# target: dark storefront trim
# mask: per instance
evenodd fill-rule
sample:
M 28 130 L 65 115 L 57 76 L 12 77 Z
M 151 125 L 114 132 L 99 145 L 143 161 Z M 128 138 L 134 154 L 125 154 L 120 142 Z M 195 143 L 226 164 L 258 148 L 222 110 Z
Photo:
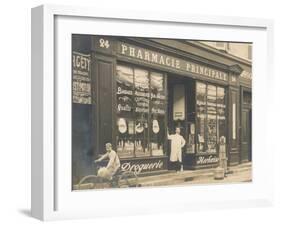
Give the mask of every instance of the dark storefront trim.
M 175 128 L 175 122 L 171 122 L 167 119 L 171 113 L 171 108 L 168 103 L 172 97 L 170 87 L 168 85 L 168 78 L 182 78 L 187 84 L 193 84 L 194 88 L 194 93 L 188 96 L 193 96 L 193 105 L 194 110 L 186 109 L 186 113 L 191 115 L 193 110 L 195 115 L 186 119 L 184 129 L 188 130 L 193 123 L 195 126 L 194 142 L 195 148 L 195 153 L 188 154 L 184 155 L 185 169 L 194 169 L 216 167 L 218 163 L 218 149 L 213 153 L 198 153 L 197 146 L 198 142 L 197 113 L 198 113 L 196 101 L 196 83 L 201 82 L 208 86 L 223 87 L 225 95 L 225 115 L 226 125 L 225 134 L 227 146 L 228 165 L 236 165 L 242 162 L 241 158 L 241 139 L 240 135 L 241 131 L 242 97 L 241 93 L 247 88 L 251 90 L 251 82 L 246 72 L 243 78 L 239 77 L 245 65 L 240 66 L 239 62 L 234 61 L 231 65 L 222 64 L 216 61 L 215 53 L 213 59 L 202 58 L 197 55 L 172 48 L 148 39 L 121 38 L 98 36 L 91 36 L 92 71 L 93 101 L 96 105 L 92 110 L 92 120 L 96 122 L 92 126 L 91 130 L 94 138 L 92 145 L 92 160 L 100 154 L 104 153 L 104 143 L 111 142 L 116 151 L 119 144 L 116 139 L 117 135 L 117 124 L 116 77 L 118 65 L 139 68 L 149 71 L 149 77 L 152 70 L 163 74 L 164 78 L 164 86 L 167 105 L 164 123 L 164 127 L 168 126 L 171 128 Z M 168 166 L 169 146 L 166 138 L 163 144 L 164 152 L 164 156 L 151 156 L 151 149 L 149 156 L 136 156 L 135 154 L 131 157 L 121 156 L 121 165 L 139 165 L 132 168 L 136 168 L 145 164 L 149 165 L 149 161 L 160 160 L 163 164 L 150 163 L 158 166 L 156 171 L 167 170 Z M 151 119 L 150 112 L 147 117 L 150 127 Z M 130 47 L 135 48 L 134 53 L 130 54 Z M 126 46 L 126 52 L 122 51 L 122 44 Z M 148 173 L 141 169 L 140 173 Z M 155 54 L 158 54 L 158 59 L 156 60 Z M 208 53 L 210 56 L 211 52 L 208 48 Z M 154 61 L 151 60 L 154 53 Z M 187 85 L 190 89 L 192 85 Z
M 252 161 L 252 146 L 251 148 L 252 140 L 252 132 L 251 134 L 252 128 L 252 99 L 251 90 L 249 87 L 241 86 L 240 89 L 240 98 L 241 106 L 240 119 L 241 117 L 240 124 L 241 131 L 240 142 L 241 149 L 240 152 L 240 163 L 244 163 L 247 162 Z

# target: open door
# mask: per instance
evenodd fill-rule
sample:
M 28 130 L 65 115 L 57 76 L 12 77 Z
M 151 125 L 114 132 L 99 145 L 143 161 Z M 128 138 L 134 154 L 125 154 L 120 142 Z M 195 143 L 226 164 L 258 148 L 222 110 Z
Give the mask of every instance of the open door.
M 182 148 L 183 158 L 183 165 L 184 169 L 192 169 L 195 165 L 194 161 L 195 157 L 195 104 L 195 82 L 187 77 L 173 75 L 168 77 L 168 125 L 169 131 L 172 135 L 175 131 L 175 128 L 178 127 L 181 129 L 181 134 L 185 140 L 187 144 Z M 170 155 L 170 142 L 168 147 L 168 155 Z

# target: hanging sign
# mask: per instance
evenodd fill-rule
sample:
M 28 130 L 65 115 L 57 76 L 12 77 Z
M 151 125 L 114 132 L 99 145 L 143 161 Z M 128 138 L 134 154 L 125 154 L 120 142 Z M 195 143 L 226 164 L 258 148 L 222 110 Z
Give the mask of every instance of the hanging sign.
M 185 89 L 184 85 L 180 84 L 178 85 L 174 85 L 173 90 L 173 120 L 184 120 L 185 118 Z

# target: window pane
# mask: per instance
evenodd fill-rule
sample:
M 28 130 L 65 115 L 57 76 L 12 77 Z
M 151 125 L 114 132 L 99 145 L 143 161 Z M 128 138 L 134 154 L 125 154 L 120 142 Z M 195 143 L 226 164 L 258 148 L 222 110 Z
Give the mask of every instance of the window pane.
M 152 72 L 151 75 L 151 110 L 150 135 L 150 145 L 153 157 L 154 156 L 164 155 L 164 149 L 165 127 L 165 122 L 166 104 L 164 88 L 164 78 L 163 74 Z
M 117 118 L 117 152 L 120 157 L 124 157 L 133 156 L 134 152 L 134 132 L 135 134 L 134 127 L 134 122 L 132 119 L 128 118 Z
M 160 73 L 150 71 L 138 68 L 123 66 L 118 65 L 117 68 L 116 78 L 117 86 L 117 151 L 120 157 L 124 157 L 159 156 L 164 155 L 165 131 L 166 98 L 164 76 L 164 75 Z
M 118 66 L 117 69 L 116 82 L 117 80 L 117 114 L 123 116 L 132 117 L 133 107 L 133 70 L 130 68 L 122 66 Z
M 207 88 L 207 151 L 213 153 L 217 152 L 216 151 L 217 135 L 217 129 L 216 118 L 217 114 L 216 103 L 216 96 L 217 92 L 216 90 L 216 86 L 210 85 L 208 85 Z
M 133 82 L 133 69 L 129 67 L 121 66 L 117 66 L 117 75 L 116 73 L 117 88 L 117 143 L 116 141 L 117 147 L 117 152 L 120 157 L 129 157 L 134 155 L 134 141 L 135 127 L 133 107 L 134 106 L 133 95 L 133 89 L 134 91 Z
M 197 107 L 197 137 L 198 135 L 197 144 L 197 151 L 200 152 L 204 152 L 205 148 L 204 149 L 205 143 L 205 130 L 206 110 L 206 85 L 203 83 L 198 82 L 196 83 Z
M 135 138 L 135 155 L 138 156 L 145 156 L 150 155 L 150 153 L 148 147 L 148 124 L 149 102 L 149 78 L 148 71 L 139 69 L 134 69 L 134 76 L 135 94 L 134 98 L 135 106 L 135 127 L 136 131 Z
M 197 91 L 197 133 L 198 137 L 197 148 L 197 152 L 216 153 L 218 145 L 219 140 L 222 136 L 226 137 L 226 115 L 225 94 L 225 90 L 223 87 L 219 87 L 212 85 L 208 85 L 201 83 L 197 83 L 196 89 Z M 204 141 L 207 144 L 204 147 Z M 206 137 L 203 136 L 205 131 Z

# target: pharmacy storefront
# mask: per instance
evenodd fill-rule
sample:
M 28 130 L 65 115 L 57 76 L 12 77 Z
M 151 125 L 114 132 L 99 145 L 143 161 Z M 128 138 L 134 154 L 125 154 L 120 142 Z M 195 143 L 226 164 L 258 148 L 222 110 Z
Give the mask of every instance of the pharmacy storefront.
M 167 138 L 167 131 L 173 134 L 176 127 L 180 127 L 182 135 L 187 142 L 183 149 L 183 163 L 185 169 L 211 168 L 218 166 L 218 153 L 220 142 L 225 141 L 227 149 L 228 165 L 236 165 L 241 163 L 240 116 L 243 109 L 249 109 L 249 94 L 251 94 L 251 83 L 249 79 L 244 79 L 240 85 L 240 75 L 247 70 L 250 74 L 251 67 L 245 63 L 238 61 L 199 44 L 181 40 L 151 39 L 73 35 L 73 160 L 73 164 L 77 166 L 72 173 L 78 177 L 90 170 L 93 160 L 100 154 L 104 153 L 105 143 L 111 142 L 121 160 L 121 168 L 143 174 L 156 173 L 169 169 L 169 163 L 170 145 Z M 87 167 L 81 169 L 81 161 L 86 162 Z M 241 103 L 241 93 L 248 99 Z M 245 153 L 248 146 L 244 145 Z M 243 161 L 247 160 L 244 153 Z M 250 126 L 244 130 L 250 130 Z

